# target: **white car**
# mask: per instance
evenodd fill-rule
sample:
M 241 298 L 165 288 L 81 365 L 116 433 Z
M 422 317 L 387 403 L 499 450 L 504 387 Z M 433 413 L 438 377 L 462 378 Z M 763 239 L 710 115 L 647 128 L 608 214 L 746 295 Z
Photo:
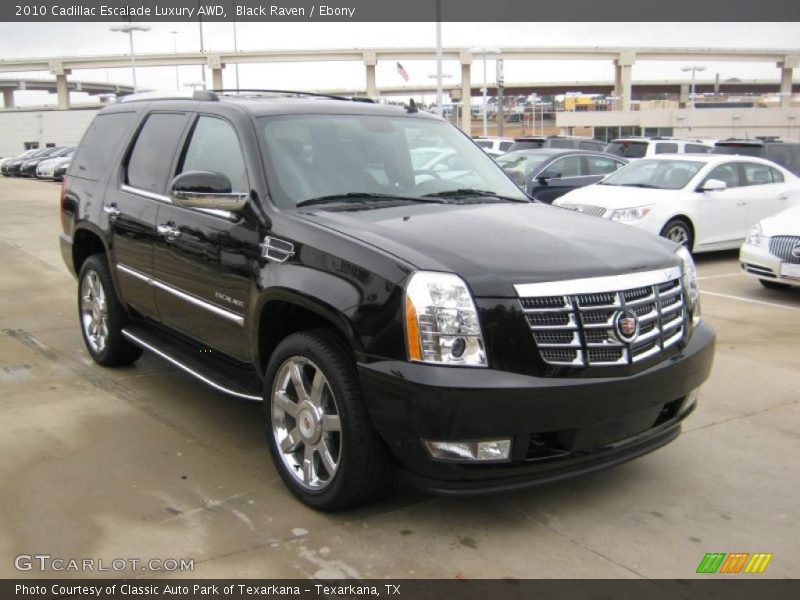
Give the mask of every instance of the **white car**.
M 791 286 L 800 286 L 800 206 L 796 206 L 761 221 L 755 225 L 748 235 L 740 251 L 740 260 L 743 271 L 747 274 L 757 278 L 766 287 L 772 289 L 787 289 Z
M 692 251 L 697 252 L 739 248 L 753 225 L 762 219 L 800 203 L 800 179 L 784 168 L 767 160 L 744 156 L 716 155 L 663 155 L 634 161 L 597 183 L 571 191 L 555 201 L 554 205 L 621 222 L 646 230 L 686 246 Z
M 607 153 L 616 155 L 631 159 L 635 159 L 665 154 L 707 154 L 712 152 L 714 146 L 701 140 L 690 140 L 667 137 L 641 138 L 636 137 L 632 138 L 621 138 L 612 140 L 603 150 Z
M 511 138 L 485 136 L 474 136 L 473 139 L 486 153 L 493 157 L 496 157 L 508 152 L 515 140 Z

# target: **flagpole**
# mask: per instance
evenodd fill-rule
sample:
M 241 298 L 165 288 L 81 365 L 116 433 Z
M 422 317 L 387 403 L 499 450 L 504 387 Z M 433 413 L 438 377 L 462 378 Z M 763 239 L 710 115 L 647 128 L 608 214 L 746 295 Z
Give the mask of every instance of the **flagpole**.
M 442 41 L 441 36 L 442 32 L 441 23 L 442 19 L 441 10 L 441 0 L 436 0 L 436 82 L 437 88 L 436 92 L 437 96 L 437 115 L 443 117 L 443 93 L 442 70 Z

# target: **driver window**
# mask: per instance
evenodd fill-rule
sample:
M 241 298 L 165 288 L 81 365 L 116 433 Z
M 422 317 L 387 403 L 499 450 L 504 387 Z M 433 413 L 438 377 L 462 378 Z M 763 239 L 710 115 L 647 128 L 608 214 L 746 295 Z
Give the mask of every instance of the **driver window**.
M 711 171 L 708 176 L 704 179 L 703 184 L 712 179 L 720 180 L 726 183 L 727 188 L 733 188 L 741 186 L 740 182 L 738 165 L 735 163 L 728 163 L 718 166 Z
M 211 171 L 223 174 L 230 180 L 233 192 L 248 192 L 249 188 L 243 154 L 236 132 L 229 123 L 221 119 L 213 117 L 201 116 L 197 120 L 189 143 L 187 147 L 179 173 L 191 171 Z

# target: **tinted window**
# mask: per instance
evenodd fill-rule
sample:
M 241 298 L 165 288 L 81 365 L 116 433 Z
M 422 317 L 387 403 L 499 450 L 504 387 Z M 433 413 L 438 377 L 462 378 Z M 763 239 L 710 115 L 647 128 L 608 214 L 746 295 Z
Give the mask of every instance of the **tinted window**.
M 491 148 L 492 146 L 492 142 L 488 140 L 476 140 L 477 145 L 483 148 Z
M 170 171 L 178 144 L 187 119 L 186 114 L 172 113 L 153 113 L 147 117 L 144 125 L 138 135 L 128 161 L 126 182 L 133 187 L 144 190 L 159 193 L 163 191 Z
M 558 173 L 563 178 L 581 176 L 581 156 L 568 156 L 554 161 L 546 170 L 547 172 Z
M 600 143 L 592 141 L 579 141 L 579 148 L 584 150 L 601 151 L 604 149 L 605 145 L 604 143 Z
M 674 143 L 658 142 L 655 146 L 655 154 L 674 153 L 678 153 L 678 144 Z
M 588 175 L 605 175 L 615 171 L 624 163 L 613 159 L 597 156 L 588 156 L 586 158 L 588 169 Z
M 766 149 L 766 158 L 770 159 L 797 174 L 800 173 L 800 144 L 792 144 L 779 143 L 768 145 Z
M 628 158 L 643 158 L 646 154 L 648 143 L 643 141 L 625 141 L 623 142 L 612 142 L 606 146 L 605 151 L 607 153 L 614 154 Z
M 573 140 L 561 139 L 548 139 L 546 143 L 545 142 L 545 147 L 553 148 L 568 149 L 572 149 L 577 147 L 577 143 Z
M 509 150 L 512 145 L 512 142 L 501 142 L 499 145 L 499 150 L 504 152 Z
M 777 169 L 771 168 L 772 178 L 773 182 L 778 183 L 784 182 L 785 180 L 783 174 L 779 171 Z
M 773 183 L 772 170 L 769 166 L 753 163 L 744 163 L 743 167 L 745 179 L 745 185 L 763 185 Z
M 524 149 L 531 149 L 542 148 L 544 145 L 544 140 L 518 140 L 513 143 L 509 148 L 509 152 Z
M 762 157 L 764 153 L 764 148 L 760 145 L 729 143 L 717 143 L 712 151 L 715 154 L 741 155 L 758 157 Z
M 109 163 L 116 155 L 123 141 L 123 137 L 128 130 L 135 116 L 134 112 L 119 112 L 113 113 L 101 114 L 95 117 L 84 136 L 75 154 L 71 164 L 70 175 L 97 181 L 101 178 L 107 168 Z
M 715 179 L 725 182 L 728 188 L 739 187 L 740 185 L 739 171 L 737 163 L 727 163 L 714 168 L 703 181 L 704 183 L 711 179 Z
M 194 171 L 212 171 L 226 175 L 231 183 L 233 192 L 245 192 L 249 191 L 245 165 L 242 149 L 235 131 L 229 123 L 219 118 L 200 116 L 196 123 L 179 172 Z
M 685 153 L 708 153 L 712 151 L 710 147 L 698 144 L 686 144 L 685 149 Z

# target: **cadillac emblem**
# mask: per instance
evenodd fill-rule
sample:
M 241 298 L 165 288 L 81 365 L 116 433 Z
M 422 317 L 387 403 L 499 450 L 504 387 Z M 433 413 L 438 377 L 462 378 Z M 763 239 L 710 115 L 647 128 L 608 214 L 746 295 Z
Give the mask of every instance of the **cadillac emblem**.
M 639 334 L 639 322 L 637 317 L 633 312 L 627 311 L 617 313 L 614 322 L 614 332 L 619 340 L 625 343 L 631 343 L 635 341 Z
M 791 255 L 796 258 L 800 258 L 800 243 L 796 243 L 798 244 L 795 244 L 793 248 L 792 247 Z

